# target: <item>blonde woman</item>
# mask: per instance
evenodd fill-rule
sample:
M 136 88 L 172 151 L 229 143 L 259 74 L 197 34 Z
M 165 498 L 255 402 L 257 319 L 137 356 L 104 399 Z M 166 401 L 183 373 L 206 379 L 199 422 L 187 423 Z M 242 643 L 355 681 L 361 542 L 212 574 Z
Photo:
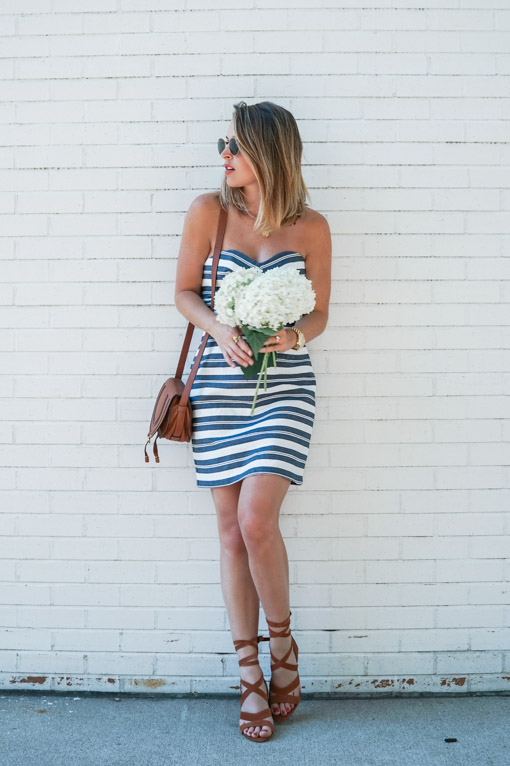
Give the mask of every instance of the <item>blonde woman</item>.
M 176 276 L 175 304 L 180 313 L 209 336 L 190 394 L 193 417 L 192 443 L 197 486 L 211 488 L 219 528 L 221 584 L 234 645 L 238 654 L 241 678 L 241 733 L 251 741 L 266 742 L 274 732 L 274 721 L 285 721 L 296 711 L 301 695 L 298 668 L 298 647 L 290 632 L 289 575 L 287 552 L 279 527 L 280 507 L 290 485 L 301 485 L 315 416 L 316 379 L 305 343 L 320 335 L 327 325 L 331 275 L 331 237 L 327 219 L 304 202 L 309 195 L 301 174 L 302 143 L 295 119 L 287 109 L 268 101 L 252 105 L 237 103 L 225 136 L 217 141 L 224 171 L 220 191 L 198 195 L 190 205 L 184 224 Z M 257 266 L 266 270 L 290 264 L 310 279 L 317 298 L 314 310 L 266 341 L 263 352 L 277 351 L 277 368 L 268 366 L 267 391 L 261 385 L 253 417 L 250 412 L 257 376 L 247 380 L 240 367 L 253 364 L 253 354 L 240 328 L 219 323 L 211 307 L 211 267 L 220 206 L 228 213 L 215 287 L 232 270 Z M 270 640 L 271 676 L 269 691 L 258 662 L 258 641 Z M 257 636 L 261 601 L 271 637 Z

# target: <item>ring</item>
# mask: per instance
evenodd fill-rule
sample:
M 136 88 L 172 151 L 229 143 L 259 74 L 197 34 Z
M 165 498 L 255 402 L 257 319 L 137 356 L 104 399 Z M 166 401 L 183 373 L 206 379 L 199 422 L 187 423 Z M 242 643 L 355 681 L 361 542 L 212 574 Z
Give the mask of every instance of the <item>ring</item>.
M 233 337 L 234 342 L 239 343 L 240 337 L 242 336 L 238 335 Z
M 276 337 L 276 341 L 278 342 L 280 341 L 280 337 L 277 333 Z

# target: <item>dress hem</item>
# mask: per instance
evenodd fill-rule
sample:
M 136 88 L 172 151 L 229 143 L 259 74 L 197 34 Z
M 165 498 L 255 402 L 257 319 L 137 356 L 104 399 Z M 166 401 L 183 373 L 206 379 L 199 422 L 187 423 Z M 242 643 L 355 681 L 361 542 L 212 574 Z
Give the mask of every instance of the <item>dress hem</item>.
M 281 472 L 265 470 L 253 470 L 255 471 L 250 471 L 244 475 L 236 477 L 221 484 L 213 482 L 208 482 L 204 480 L 197 480 L 197 487 L 202 488 L 212 488 L 224 486 L 229 486 L 242 480 L 252 475 L 278 475 L 290 480 L 291 484 L 297 486 L 301 486 L 303 482 L 303 478 L 299 481 Z

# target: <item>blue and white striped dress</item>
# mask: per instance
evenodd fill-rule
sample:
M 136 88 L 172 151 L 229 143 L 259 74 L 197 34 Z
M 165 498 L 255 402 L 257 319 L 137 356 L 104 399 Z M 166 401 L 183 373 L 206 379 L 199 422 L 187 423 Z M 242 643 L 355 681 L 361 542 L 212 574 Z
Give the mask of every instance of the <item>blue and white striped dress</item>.
M 264 390 L 264 379 L 260 382 L 254 414 L 250 415 L 258 374 L 247 380 L 238 363 L 233 367 L 229 366 L 214 338 L 209 335 L 190 393 L 192 412 L 192 447 L 198 487 L 214 487 L 230 485 L 252 474 L 277 474 L 290 479 L 292 484 L 302 485 L 315 414 L 316 379 L 306 345 L 300 349 L 277 353 L 277 366 L 267 366 L 267 391 Z M 221 250 L 218 264 L 215 292 L 219 289 L 223 277 L 231 271 L 256 265 L 265 270 L 291 264 L 302 274 L 306 274 L 305 261 L 301 254 L 291 251 L 282 251 L 261 262 L 257 262 L 239 250 Z M 212 254 L 204 263 L 201 296 L 210 308 Z M 204 331 L 188 370 L 189 374 L 204 336 Z

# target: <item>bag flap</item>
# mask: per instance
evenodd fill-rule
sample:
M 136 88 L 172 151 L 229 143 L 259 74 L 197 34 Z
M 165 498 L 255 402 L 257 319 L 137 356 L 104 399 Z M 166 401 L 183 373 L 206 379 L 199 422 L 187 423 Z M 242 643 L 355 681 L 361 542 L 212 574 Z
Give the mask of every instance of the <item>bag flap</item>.
M 149 432 L 149 439 L 157 431 L 170 406 L 172 401 L 176 396 L 180 397 L 184 388 L 184 384 L 182 380 L 178 378 L 169 378 L 162 386 L 157 397 L 150 423 Z

